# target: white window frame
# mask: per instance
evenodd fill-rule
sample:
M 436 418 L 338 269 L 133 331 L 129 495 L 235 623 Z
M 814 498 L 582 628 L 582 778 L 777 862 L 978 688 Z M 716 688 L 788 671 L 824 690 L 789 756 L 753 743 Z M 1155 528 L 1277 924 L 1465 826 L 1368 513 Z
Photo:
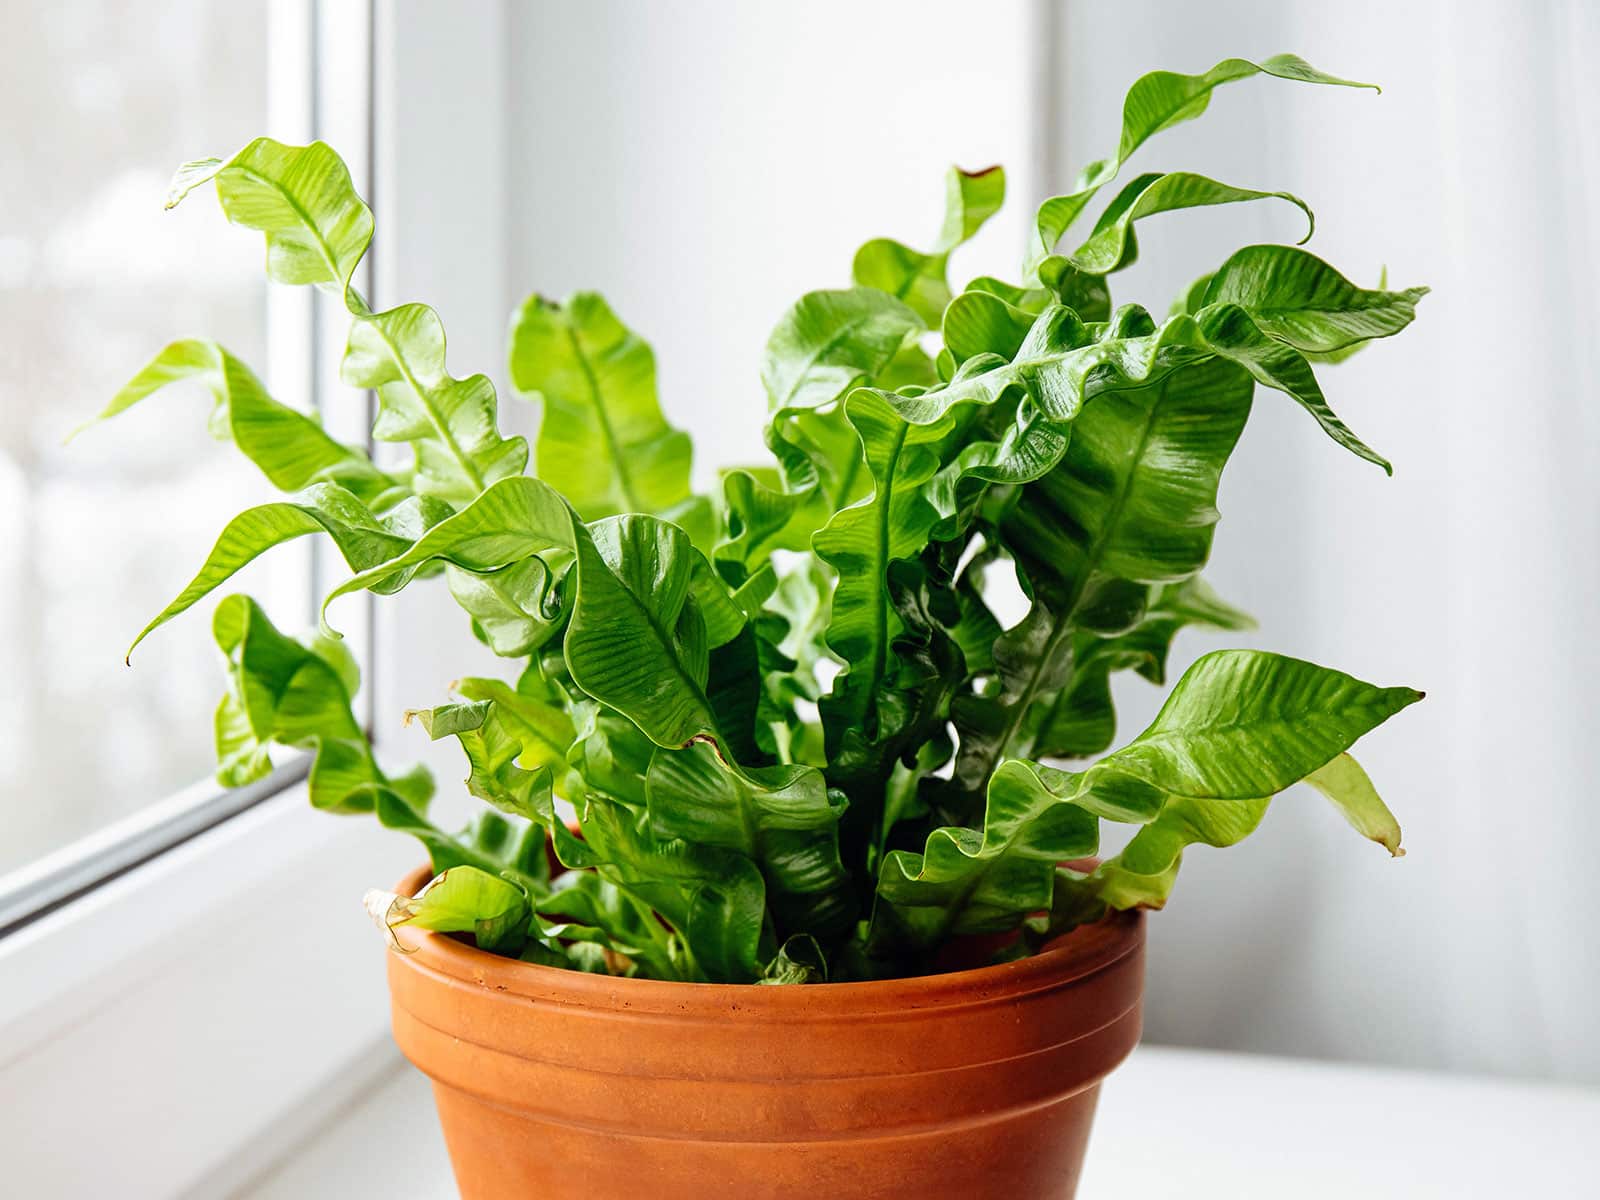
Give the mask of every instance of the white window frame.
M 392 882 L 422 859 L 418 846 L 362 817 L 332 817 L 309 808 L 300 760 L 253 789 L 221 796 L 205 785 L 165 801 L 29 869 L 32 902 L 11 894 L 10 932 L 0 937 L 0 1156 L 17 1191 L 36 1196 L 215 1196 L 228 1194 L 272 1166 L 397 1059 L 389 1035 L 383 945 L 360 906 L 364 888 Z M 302 128 L 336 145 L 381 217 L 367 289 L 378 304 L 425 297 L 449 315 L 453 361 L 497 365 L 501 360 L 504 188 L 479 173 L 441 182 L 438 156 L 497 173 L 503 151 L 505 3 L 436 7 L 404 0 L 304 0 L 274 8 L 274 52 L 306 62 Z M 384 737 L 404 703 L 442 687 L 431 664 L 384 650 L 429 644 L 442 621 L 462 627 L 449 598 L 420 588 L 392 602 L 355 639 L 377 647 L 367 660 L 366 711 L 384 757 L 416 756 L 416 744 L 387 748 Z M 318 381 L 335 380 L 346 321 L 333 305 L 303 289 L 272 288 L 271 355 L 303 354 Z M 347 441 L 366 438 L 371 411 L 346 393 L 324 415 L 329 428 Z M 452 215 L 447 239 L 428 220 L 435 202 Z M 312 572 L 326 585 L 340 565 L 323 557 Z

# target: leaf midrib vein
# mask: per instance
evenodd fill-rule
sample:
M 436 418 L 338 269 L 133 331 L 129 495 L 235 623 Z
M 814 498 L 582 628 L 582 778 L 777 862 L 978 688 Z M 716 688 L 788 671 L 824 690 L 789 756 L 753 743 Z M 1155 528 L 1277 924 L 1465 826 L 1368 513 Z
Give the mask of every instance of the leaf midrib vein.
M 803 360 L 803 364 L 796 374 L 781 403 L 775 407 L 779 410 L 788 409 L 805 378 L 825 353 L 833 349 L 847 337 L 869 323 L 873 318 L 873 313 L 853 318 L 847 322 Z M 857 378 L 871 373 L 866 371 L 858 371 Z
M 1167 381 L 1163 378 L 1156 401 L 1147 412 L 1133 458 L 1133 465 L 1113 500 L 1109 516 L 1092 542 L 1085 557 L 1085 565 L 1074 588 L 1063 605 L 1044 652 L 1037 659 L 1018 702 L 1007 716 L 1003 737 L 991 742 L 985 749 L 983 777 L 987 780 L 994 768 L 996 759 L 1012 741 L 1037 693 L 1046 668 L 1060 649 L 1061 644 L 1073 631 L 1073 615 L 1107 542 L 1125 507 L 1156 422 L 1156 414 L 1167 397 Z
M 435 432 L 479 492 L 485 488 L 484 479 L 447 427 L 382 325 L 375 321 L 370 306 L 351 285 L 336 259 L 331 246 L 309 212 L 292 192 L 278 180 L 248 166 L 233 164 L 231 168 L 271 188 L 280 195 L 315 241 L 331 278 L 341 284 L 346 309 L 356 319 L 365 320 L 376 330 L 390 353 L 391 359 L 407 385 L 417 397 Z
M 616 481 L 624 503 L 624 511 L 637 512 L 644 511 L 634 492 L 631 476 L 609 416 L 598 380 L 574 328 L 570 322 L 565 322 L 564 328 L 575 359 L 589 391 L 593 409 L 615 471 Z

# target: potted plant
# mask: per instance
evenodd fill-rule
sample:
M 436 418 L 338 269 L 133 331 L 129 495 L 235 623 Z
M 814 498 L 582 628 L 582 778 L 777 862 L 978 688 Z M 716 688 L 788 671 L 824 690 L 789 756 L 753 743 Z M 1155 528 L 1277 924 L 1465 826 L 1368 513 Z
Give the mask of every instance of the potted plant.
M 169 203 L 212 181 L 228 220 L 264 234 L 271 279 L 321 288 L 349 310 L 343 379 L 378 396 L 374 439 L 411 448 L 404 468 L 382 465 L 278 400 L 225 348 L 198 340 L 169 345 L 108 405 L 110 417 L 180 379 L 201 380 L 216 398 L 211 425 L 292 498 L 234 517 L 196 577 L 138 638 L 193 605 L 270 547 L 307 534 L 329 535 L 353 574 L 330 593 L 397 592 L 423 576 L 447 585 L 478 638 L 514 669 L 456 683 L 459 700 L 406 714 L 432 737 L 459 740 L 484 814 L 464 831 L 430 822 L 428 774 L 381 765 L 351 707 L 358 671 L 334 630 L 286 636 L 248 596 L 228 596 L 212 618 L 230 681 L 214 722 L 222 782 L 240 785 L 267 772 L 271 743 L 308 750 L 311 803 L 417 836 L 430 863 L 369 903 L 402 952 L 390 957 L 396 1037 L 432 1080 L 463 1195 L 1070 1196 L 1100 1083 L 1139 1037 L 1144 911 L 1165 904 L 1186 846 L 1237 843 L 1286 787 L 1309 781 L 1363 834 L 1399 855 L 1400 829 L 1348 748 L 1422 694 L 1259 650 L 1208 653 L 1179 679 L 1150 727 L 1115 751 L 1110 677 L 1129 669 L 1160 685 L 1178 631 L 1250 626 L 1198 578 L 1211 546 L 1219 478 L 1261 384 L 1299 404 L 1340 446 L 1389 469 L 1331 410 L 1312 370 L 1409 325 L 1422 290 L 1363 289 L 1295 245 L 1248 245 L 1188 289 L 1165 319 L 1111 299 L 1109 277 L 1135 260 L 1138 220 L 1185 207 L 1264 200 L 1303 201 L 1182 172 L 1142 174 L 1118 189 L 1072 253 L 1057 246 L 1148 137 L 1203 112 L 1214 87 L 1251 76 L 1358 87 L 1282 56 L 1142 77 L 1128 94 L 1118 150 L 1040 208 L 1020 283 L 982 276 L 953 295 L 946 263 L 1002 203 L 1003 171 L 951 171 L 943 229 L 926 250 L 879 238 L 857 251 L 851 288 L 808 293 L 778 321 L 763 360 L 772 465 L 724 471 L 716 497 L 691 490 L 689 439 L 661 416 L 650 349 L 595 294 L 529 299 L 511 320 L 510 379 L 543 409 L 536 445 L 500 434 L 490 380 L 449 374 L 441 318 L 421 303 L 375 311 L 350 284 L 374 225 L 333 150 L 267 141 L 180 169 Z M 1022 586 L 1027 615 L 1004 627 L 984 597 L 1010 571 Z M 1138 826 L 1122 850 L 1096 861 L 1102 820 Z

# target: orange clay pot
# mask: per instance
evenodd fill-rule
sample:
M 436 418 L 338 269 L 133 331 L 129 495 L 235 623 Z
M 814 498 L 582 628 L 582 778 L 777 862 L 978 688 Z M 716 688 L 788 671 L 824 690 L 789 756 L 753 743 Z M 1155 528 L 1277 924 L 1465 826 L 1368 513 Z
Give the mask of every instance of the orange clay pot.
M 1101 1080 L 1130 1053 L 1140 1034 L 1144 938 L 1142 914 L 1126 912 L 1074 931 L 1030 959 L 953 973 L 877 982 L 784 986 L 686 984 L 610 977 L 532 965 L 483 952 L 452 938 L 404 927 L 396 931 L 409 953 L 388 956 L 395 1038 L 406 1056 L 431 1078 L 460 1193 L 467 1200 L 755 1200 L 759 1198 L 1029 1200 L 1074 1196 Z M 399 885 L 410 895 L 429 878 L 419 870 Z

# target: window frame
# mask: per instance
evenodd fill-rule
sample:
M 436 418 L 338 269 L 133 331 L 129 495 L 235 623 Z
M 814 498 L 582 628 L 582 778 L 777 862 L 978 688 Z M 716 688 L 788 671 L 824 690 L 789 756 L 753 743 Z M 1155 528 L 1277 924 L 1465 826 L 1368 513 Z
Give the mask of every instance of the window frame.
M 232 790 L 207 777 L 199 780 L 0 875 L 0 940 L 119 877 L 305 780 L 310 756 L 283 753 L 269 777 Z M 320 0 L 300 0 L 299 4 L 274 5 L 268 9 L 268 125 L 304 142 L 318 137 L 356 148 L 349 158 L 360 189 L 366 192 L 372 175 L 373 0 L 343 5 Z M 339 318 L 328 298 L 314 291 L 267 285 L 267 361 L 261 365 L 278 394 L 303 398 L 335 437 L 371 448 L 372 399 L 329 406 L 330 383 L 337 385 L 341 337 L 334 327 Z M 370 729 L 374 708 L 372 603 L 369 595 L 346 609 L 347 640 L 363 669 L 366 685 L 357 701 L 364 724 Z M 331 548 L 318 539 L 310 544 L 305 614 L 312 614 L 338 562 L 329 560 Z M 360 286 L 372 289 L 371 265 L 363 264 Z
M 137 1194 L 206 1197 L 230 1193 L 267 1169 L 397 1061 L 388 1028 L 383 945 L 359 903 L 366 887 L 391 884 L 421 859 L 414 843 L 382 833 L 370 818 L 343 819 L 311 809 L 305 785 L 309 755 L 287 754 L 270 777 L 235 791 L 205 781 L 159 801 L 0 880 L 0 1095 L 29 1097 L 0 1126 L 0 1149 L 15 1185 L 42 1194 L 102 1195 L 132 1187 Z M 380 138 L 397 139 L 395 124 L 377 110 L 382 78 L 400 43 L 416 59 L 437 26 L 451 24 L 472 43 L 458 70 L 469 75 L 476 55 L 500 61 L 502 4 L 486 5 L 484 16 L 430 14 L 401 0 L 302 0 L 273 8 L 271 125 L 281 135 L 338 145 L 367 201 L 382 188 Z M 268 294 L 269 364 L 278 391 L 307 393 L 333 436 L 369 447 L 373 400 L 344 390 L 332 404 L 347 317 L 335 302 L 310 289 L 271 287 Z M 395 711 L 396 680 L 374 669 L 377 645 L 408 634 L 377 622 L 370 595 L 342 610 L 341 622 L 365 672 L 357 716 L 372 730 L 378 712 Z M 357 283 L 376 301 L 390 302 L 387 263 L 404 247 L 394 236 L 368 256 Z M 312 588 L 326 587 L 344 570 L 328 546 L 313 547 Z
M 267 777 L 237 789 L 223 789 L 211 779 L 202 780 L 44 856 L 0 878 L 0 940 L 42 918 L 304 780 L 309 772 L 309 756 L 297 755 L 277 766 Z

